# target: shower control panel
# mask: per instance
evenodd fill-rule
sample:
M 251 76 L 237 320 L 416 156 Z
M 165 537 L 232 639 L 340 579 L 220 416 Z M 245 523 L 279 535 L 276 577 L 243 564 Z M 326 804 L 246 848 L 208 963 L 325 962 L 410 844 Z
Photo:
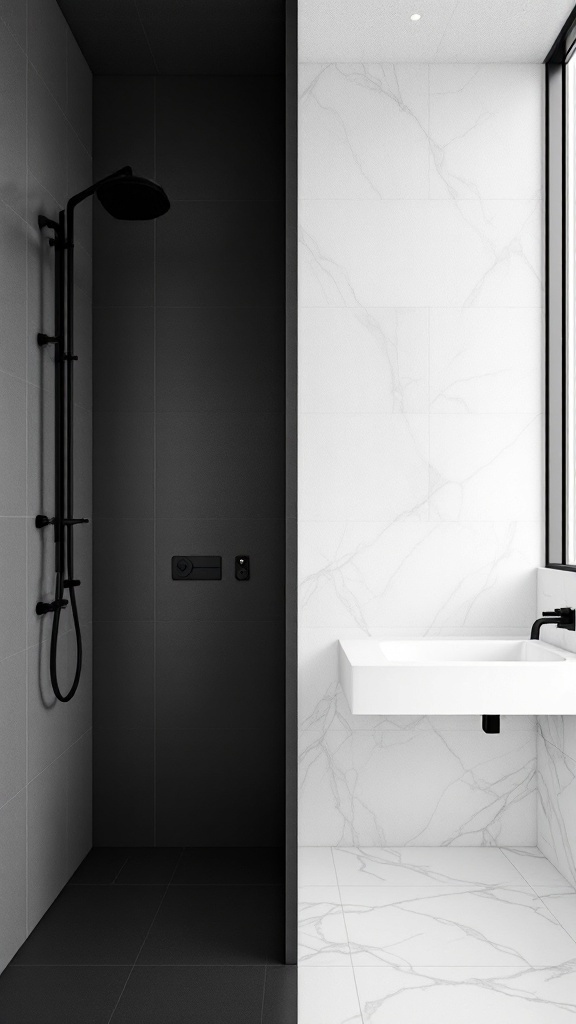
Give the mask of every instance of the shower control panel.
M 222 556 L 182 556 L 172 556 L 172 580 L 188 580 L 197 581 L 222 579 Z

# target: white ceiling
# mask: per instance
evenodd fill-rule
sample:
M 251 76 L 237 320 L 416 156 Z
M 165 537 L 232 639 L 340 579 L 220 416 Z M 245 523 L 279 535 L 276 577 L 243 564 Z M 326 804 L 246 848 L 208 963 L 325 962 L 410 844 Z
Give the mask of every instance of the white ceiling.
M 299 0 L 299 61 L 322 62 L 348 61 L 357 62 L 539 62 L 543 60 L 572 9 L 576 0 Z M 421 13 L 421 21 L 411 22 L 410 14 Z

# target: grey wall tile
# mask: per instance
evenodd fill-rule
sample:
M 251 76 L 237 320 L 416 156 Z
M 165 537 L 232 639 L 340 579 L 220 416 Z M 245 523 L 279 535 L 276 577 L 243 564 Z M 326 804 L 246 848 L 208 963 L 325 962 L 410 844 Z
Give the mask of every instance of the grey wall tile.
M 24 378 L 26 373 L 26 228 L 24 222 L 9 208 L 0 203 L 0 303 L 2 311 L 2 325 L 0 333 L 0 368 Z
M 26 783 L 26 656 L 24 651 L 0 661 L 0 807 L 13 797 Z
M 27 387 L 28 414 L 27 433 L 28 462 L 27 467 L 27 515 L 32 516 L 42 513 L 52 517 L 54 512 L 54 388 L 41 388 L 29 383 Z
M 92 409 L 93 377 L 92 336 L 92 307 L 91 294 L 77 285 L 75 289 L 75 351 L 78 356 L 78 360 L 75 365 L 74 398 L 76 404 L 88 409 Z
M 36 925 L 60 891 L 68 878 L 68 866 L 66 853 L 67 805 L 67 772 L 66 755 L 62 755 L 28 785 L 28 931 Z
M 0 518 L 0 576 L 2 583 L 0 590 L 0 659 L 24 649 L 26 645 L 26 522 L 23 518 L 7 518 Z
M 130 307 L 103 307 L 95 310 L 94 384 L 98 397 L 95 412 L 94 437 L 95 514 L 108 516 L 152 516 L 154 507 L 154 310 Z
M 156 613 L 158 620 L 188 622 L 201 619 L 223 622 L 284 620 L 284 519 L 170 519 L 158 518 L 156 524 L 156 594 Z M 179 554 L 217 554 L 222 556 L 222 579 L 218 581 L 173 581 L 171 573 L 171 557 Z M 251 579 L 245 583 L 235 580 L 234 559 L 239 554 L 251 555 Z
M 224 76 L 185 76 L 175 75 L 157 78 L 157 176 L 172 200 L 225 199 L 282 199 L 284 190 L 283 144 L 284 83 L 281 77 L 242 76 L 232 80 Z
M 28 65 L 28 166 L 30 171 L 36 178 L 51 194 L 61 206 L 65 205 L 67 186 L 67 123 L 62 111 L 52 93 L 33 67 Z
M 0 809 L 0 946 L 0 972 L 4 969 L 26 937 L 26 796 L 23 790 Z
M 29 650 L 28 665 L 28 779 L 33 780 L 68 749 L 75 742 L 90 729 L 92 718 L 92 693 L 90 663 L 91 649 L 89 637 L 84 636 L 84 642 L 87 667 L 83 672 L 77 692 L 73 700 L 64 704 L 55 699 L 50 678 L 50 640 Z M 61 689 L 65 694 L 72 684 L 76 663 L 76 646 L 74 633 L 60 631 L 58 645 L 58 678 Z
M 152 519 L 113 519 L 95 518 L 94 523 L 94 564 L 97 570 L 94 579 L 94 620 L 122 619 L 133 620 L 151 620 L 153 616 L 153 554 L 154 532 Z
M 69 876 L 73 873 L 92 847 L 92 735 L 90 731 L 74 744 L 67 752 L 67 868 Z
M 26 16 L 27 12 L 26 5 L 22 0 L 0 0 L 0 17 L 5 25 L 15 38 L 25 53 L 27 44 L 27 35 Z
M 27 0 L 28 16 L 28 57 L 65 114 L 67 110 L 67 83 L 66 56 L 67 38 L 69 30 L 57 3 L 44 0 Z
M 55 330 L 54 305 L 55 301 L 54 290 L 54 249 L 49 245 L 50 232 L 39 230 L 37 217 L 42 214 L 56 220 L 60 205 L 41 184 L 30 173 L 28 185 L 28 197 L 27 262 L 28 281 L 23 303 L 28 315 L 28 380 L 38 386 L 54 389 L 54 355 L 53 346 L 38 346 L 37 336 L 40 331 L 53 337 Z
M 2 126 L 2 145 L 0 149 L 0 198 L 21 216 L 25 216 L 26 196 L 26 57 L 14 36 L 0 26 L 0 122 Z
M 157 301 L 159 305 L 175 306 L 270 305 L 284 306 L 284 244 L 283 239 L 284 205 L 279 202 L 175 202 L 166 216 L 157 221 Z
M 93 181 L 92 158 L 90 153 L 71 126 L 67 127 L 67 194 L 70 198 L 92 185 Z M 83 200 L 75 209 L 74 226 L 75 243 L 82 246 L 91 254 L 92 242 L 93 198 Z
M 67 91 L 68 105 L 67 110 L 68 118 L 73 128 L 87 149 L 92 150 L 92 116 L 93 80 L 91 71 L 72 33 L 68 30 L 67 35 Z
M 14 516 L 26 514 L 26 382 L 18 378 L 0 371 L 0 476 L 2 483 L 0 490 L 0 515 Z
M 51 601 L 54 597 L 54 570 L 55 562 L 54 535 L 52 527 L 37 529 L 33 518 L 29 518 L 26 523 L 26 557 L 28 569 L 27 578 L 27 642 L 28 646 L 40 644 L 49 638 L 51 626 L 51 616 L 38 616 L 35 610 L 37 601 Z M 53 514 L 53 509 L 38 509 L 46 514 Z

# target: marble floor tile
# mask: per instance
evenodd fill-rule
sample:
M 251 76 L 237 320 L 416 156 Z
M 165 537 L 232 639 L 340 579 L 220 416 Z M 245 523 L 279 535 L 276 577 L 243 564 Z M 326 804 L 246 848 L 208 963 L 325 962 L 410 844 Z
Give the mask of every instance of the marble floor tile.
M 563 886 L 569 885 L 569 883 L 537 847 L 526 847 L 510 848 L 502 848 L 503 854 L 520 873 L 526 882 L 531 885 L 540 885 Z
M 534 886 L 535 891 L 539 896 L 544 904 L 564 928 L 571 937 L 576 941 L 576 890 L 568 886 L 561 887 L 545 886 Z
M 349 948 L 339 891 L 337 887 L 317 886 L 304 886 L 299 889 L 299 965 L 344 966 L 351 967 Z
M 553 967 L 534 969 L 529 967 L 511 968 L 395 968 L 363 967 L 354 969 L 364 1024 L 496 1024 L 570 1024 L 576 1015 L 576 962 L 572 961 Z
M 304 967 L 299 968 L 298 977 L 298 1024 L 362 1024 L 362 1021 L 353 971 L 350 967 Z
M 543 967 L 576 959 L 576 943 L 531 888 L 516 886 L 475 888 L 443 887 L 340 887 L 353 966 L 380 964 L 408 966 L 429 965 L 446 966 Z
M 300 847 L 298 861 L 298 877 L 300 886 L 337 886 L 337 879 L 331 847 Z
M 432 848 L 414 847 L 356 848 L 334 848 L 333 853 L 338 881 L 341 886 L 398 886 L 443 885 L 458 886 L 525 885 L 525 879 L 507 858 L 501 850 L 495 847 L 454 847 Z

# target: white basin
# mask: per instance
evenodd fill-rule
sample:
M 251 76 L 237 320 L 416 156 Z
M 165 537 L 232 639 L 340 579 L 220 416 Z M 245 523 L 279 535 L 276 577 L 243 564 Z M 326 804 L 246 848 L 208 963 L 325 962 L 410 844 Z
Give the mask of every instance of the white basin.
M 352 640 L 341 640 L 339 644 L 340 679 L 353 715 L 533 715 L 576 714 L 576 656 L 544 642 L 524 639 L 477 639 L 445 638 L 416 640 L 363 638 Z

